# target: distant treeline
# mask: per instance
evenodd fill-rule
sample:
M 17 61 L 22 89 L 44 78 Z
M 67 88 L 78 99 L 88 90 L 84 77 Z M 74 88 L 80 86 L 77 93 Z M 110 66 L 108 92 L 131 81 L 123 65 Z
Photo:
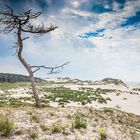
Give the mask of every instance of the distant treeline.
M 5 73 L 0 73 L 0 80 L 1 84 L 3 82 L 29 82 L 29 77 L 24 75 L 15 74 Z M 40 78 L 36 78 L 35 77 L 36 81 L 41 80 Z

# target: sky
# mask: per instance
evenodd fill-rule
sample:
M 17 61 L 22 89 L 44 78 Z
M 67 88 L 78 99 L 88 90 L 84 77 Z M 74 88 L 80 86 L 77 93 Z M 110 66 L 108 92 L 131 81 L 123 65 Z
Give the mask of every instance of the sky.
M 125 81 L 136 82 L 140 82 L 140 12 L 140 0 L 0 0 L 0 9 L 2 10 L 5 5 L 8 5 L 13 8 L 15 13 L 21 13 L 31 9 L 33 13 L 41 11 L 42 15 L 33 22 L 36 25 L 43 23 L 48 26 L 51 24 L 57 25 L 59 28 L 46 35 L 40 37 L 29 34 L 30 38 L 24 42 L 24 46 L 23 55 L 30 65 L 36 65 L 55 66 L 70 61 L 69 65 L 65 66 L 61 73 L 54 75 L 49 75 L 47 70 L 41 70 L 37 72 L 35 76 L 44 78 L 49 77 L 65 77 L 78 78 L 84 80 L 99 80 L 108 77 L 121 79 Z M 16 73 L 21 74 L 27 74 L 26 70 L 18 60 L 17 56 L 13 55 L 15 51 L 12 47 L 17 38 L 15 33 L 6 34 L 0 33 L 0 72 Z M 0 28 L 2 29 L 2 24 Z

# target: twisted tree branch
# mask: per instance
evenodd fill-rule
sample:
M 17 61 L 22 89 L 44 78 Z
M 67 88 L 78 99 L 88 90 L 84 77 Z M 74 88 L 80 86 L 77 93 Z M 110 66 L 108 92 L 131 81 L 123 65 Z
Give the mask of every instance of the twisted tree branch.
M 63 69 L 64 66 L 69 64 L 71 62 L 67 62 L 65 63 L 64 63 L 61 65 L 53 67 L 47 67 L 43 65 L 37 66 L 31 66 L 31 68 L 35 68 L 36 69 L 32 72 L 34 73 L 38 71 L 42 68 L 50 70 L 50 72 L 48 73 L 53 74 L 59 71 L 54 71 L 61 68 Z

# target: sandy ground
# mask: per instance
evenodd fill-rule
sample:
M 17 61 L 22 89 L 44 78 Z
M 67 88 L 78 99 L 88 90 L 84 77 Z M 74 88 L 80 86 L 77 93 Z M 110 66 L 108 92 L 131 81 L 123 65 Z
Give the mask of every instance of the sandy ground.
M 10 137 L 1 137 L 0 135 L 0 140 L 34 140 L 29 136 L 34 132 L 38 134 L 38 136 L 35 140 L 96 140 L 100 140 L 100 136 L 99 131 L 103 129 L 107 135 L 107 139 L 105 140 L 139 140 L 140 136 L 139 125 L 140 127 L 140 117 L 133 114 L 128 114 L 124 112 L 115 109 L 110 112 L 105 112 L 105 110 L 97 110 L 93 108 L 83 107 L 78 107 L 56 108 L 50 107 L 46 108 L 38 109 L 30 107 L 26 107 L 28 108 L 0 108 L 0 114 L 3 114 L 7 116 L 13 120 L 15 124 L 15 129 Z M 86 120 L 86 128 L 75 129 L 72 125 L 74 115 L 78 115 L 81 118 Z M 64 126 L 65 126 L 65 130 L 61 130 L 61 132 L 57 133 L 52 133 L 51 130 L 43 131 L 40 126 L 43 125 L 51 126 L 54 124 L 58 124 Z M 38 121 L 33 120 L 31 117 L 36 116 Z M 15 133 L 18 131 L 22 132 L 19 134 Z
M 110 101 L 108 101 L 107 104 L 103 103 L 104 104 L 101 104 L 95 101 L 92 102 L 92 104 L 88 104 L 85 106 L 91 107 L 89 106 L 97 108 L 108 107 L 116 108 L 121 110 L 124 111 L 131 113 L 133 113 L 139 115 L 140 115 L 140 108 L 139 110 L 140 104 L 140 92 L 136 91 L 138 92 L 131 90 L 135 87 L 116 86 L 114 85 L 82 85 L 82 87 L 97 89 L 97 88 L 106 89 L 111 89 L 120 90 L 122 94 L 118 95 L 117 94 L 112 92 L 113 93 L 107 93 L 107 95 L 103 95 L 103 97 L 108 97 L 112 100 Z M 67 85 L 64 87 L 67 87 L 75 90 L 81 87 L 81 85 Z M 72 102 L 67 105 L 68 106 L 74 106 L 79 107 L 78 103 L 74 103 Z M 56 104 L 58 103 L 51 103 L 51 105 L 56 107 Z M 132 91 L 134 92 L 133 94 L 131 93 Z
M 110 93 L 105 96 L 108 97 L 113 101 L 108 101 L 108 103 L 106 104 L 100 104 L 96 102 L 92 102 L 92 104 L 90 105 L 89 103 L 88 106 L 91 106 L 92 106 L 96 108 L 106 107 L 110 107 L 120 109 L 120 110 L 132 113 L 139 115 L 140 115 L 140 108 L 139 110 L 140 104 L 140 95 L 137 95 L 133 94 L 133 95 L 129 93 L 123 93 L 118 96 L 116 96 L 116 93 L 111 93 L 110 95 Z

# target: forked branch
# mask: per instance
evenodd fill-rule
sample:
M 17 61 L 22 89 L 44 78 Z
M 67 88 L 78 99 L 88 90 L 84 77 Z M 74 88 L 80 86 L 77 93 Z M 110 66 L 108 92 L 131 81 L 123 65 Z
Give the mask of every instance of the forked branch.
M 53 67 L 47 67 L 43 65 L 39 66 L 31 66 L 31 68 L 35 68 L 36 69 L 32 72 L 34 73 L 40 70 L 41 68 L 50 70 L 49 73 L 50 74 L 59 73 L 58 69 L 59 71 L 59 69 L 63 69 L 64 66 L 69 64 L 71 62 L 68 62 L 64 63 L 61 65 Z

